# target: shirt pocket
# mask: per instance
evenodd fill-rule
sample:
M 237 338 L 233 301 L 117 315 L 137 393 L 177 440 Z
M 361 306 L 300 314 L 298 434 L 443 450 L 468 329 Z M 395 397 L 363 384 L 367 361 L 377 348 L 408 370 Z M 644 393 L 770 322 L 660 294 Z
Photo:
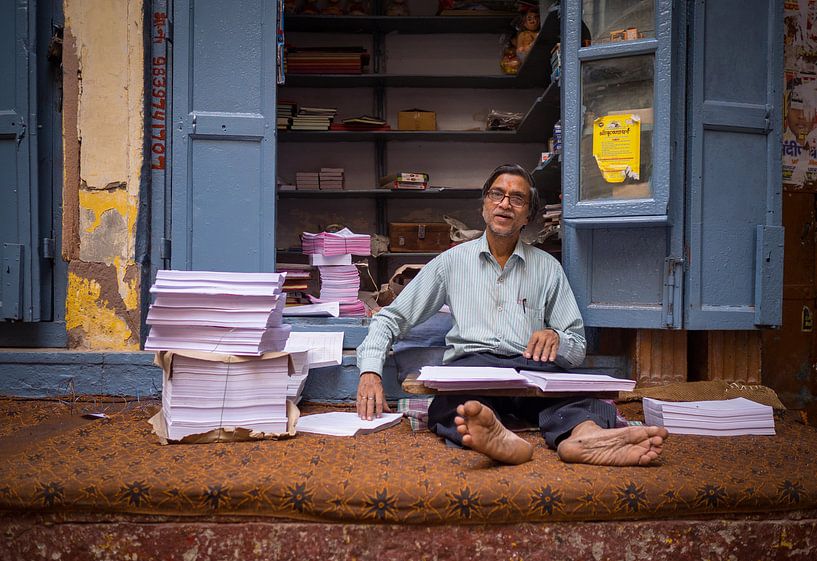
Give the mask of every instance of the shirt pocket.
M 526 323 L 530 330 L 531 334 L 535 331 L 543 329 L 545 327 L 544 322 L 544 308 L 533 307 L 526 304 L 523 308 L 523 313 Z

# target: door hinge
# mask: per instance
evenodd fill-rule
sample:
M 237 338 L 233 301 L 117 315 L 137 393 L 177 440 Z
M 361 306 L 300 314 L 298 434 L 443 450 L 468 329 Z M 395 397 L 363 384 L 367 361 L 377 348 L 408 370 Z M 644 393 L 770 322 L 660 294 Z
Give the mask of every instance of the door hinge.
M 42 241 L 41 250 L 42 258 L 47 259 L 53 260 L 55 257 L 55 240 L 52 238 L 43 238 Z
M 161 238 L 160 246 L 159 251 L 159 255 L 161 259 L 171 259 L 171 240 L 167 238 Z
M 685 260 L 675 257 L 669 257 L 665 259 L 664 280 L 663 317 L 663 322 L 666 327 L 677 327 L 676 322 L 677 306 L 676 308 L 677 291 L 680 286 Z

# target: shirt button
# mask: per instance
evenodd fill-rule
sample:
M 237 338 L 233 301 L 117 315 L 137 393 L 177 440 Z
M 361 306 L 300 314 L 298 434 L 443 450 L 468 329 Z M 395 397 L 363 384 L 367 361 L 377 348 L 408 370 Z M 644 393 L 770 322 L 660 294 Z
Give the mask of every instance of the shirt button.
M 503 307 L 501 306 L 499 306 L 498 309 L 499 312 L 502 312 L 503 311 Z
M 497 282 L 500 283 L 502 283 L 504 280 L 504 278 L 500 278 L 502 277 L 498 278 Z

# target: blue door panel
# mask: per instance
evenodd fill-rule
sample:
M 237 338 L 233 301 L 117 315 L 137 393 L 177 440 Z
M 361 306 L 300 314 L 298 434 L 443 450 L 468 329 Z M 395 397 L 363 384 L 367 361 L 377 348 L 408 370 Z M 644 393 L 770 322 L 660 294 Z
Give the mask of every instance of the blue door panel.
M 262 191 L 259 173 L 262 167 L 260 143 L 227 142 L 203 139 L 194 141 L 192 160 L 193 186 L 190 203 L 192 210 L 191 255 L 194 268 L 207 270 L 216 269 L 249 272 L 257 270 L 253 265 L 259 262 L 259 252 L 262 248 L 257 237 L 262 225 L 257 211 L 263 203 L 257 198 Z M 226 177 L 221 169 L 224 161 L 229 161 L 232 167 L 250 172 Z M 230 248 L 224 246 L 225 236 L 230 238 Z
M 171 267 L 181 269 L 251 271 L 272 271 L 275 267 L 275 104 L 276 94 L 275 39 L 275 2 L 268 0 L 242 0 L 225 9 L 225 3 L 212 0 L 184 0 L 175 2 L 173 65 L 173 159 L 171 191 Z
M 765 205 L 757 201 L 765 201 L 766 183 L 765 135 L 733 133 L 705 130 L 703 145 L 703 183 L 714 187 L 702 193 L 700 239 L 701 255 L 690 254 L 692 260 L 707 264 L 707 282 L 701 286 L 701 305 L 709 310 L 754 304 L 755 228 L 764 221 Z M 731 158 L 725 158 L 724 154 L 737 154 Z M 735 274 L 739 271 L 748 271 L 750 274 Z
M 263 113 L 262 99 L 264 78 L 259 70 L 263 67 L 264 17 L 264 1 L 243 1 L 233 3 L 228 10 L 222 0 L 192 0 L 194 14 L 192 43 L 194 55 L 192 59 L 192 111 L 214 111 L 228 113 Z
M 664 308 L 665 293 L 664 289 L 665 271 L 664 267 L 669 240 L 667 228 L 634 227 L 630 228 L 607 228 L 566 229 L 563 243 L 566 250 L 563 261 L 570 272 L 570 280 L 586 325 L 600 327 L 626 327 L 659 328 L 666 327 Z M 582 258 L 573 258 L 574 250 Z
M 36 321 L 40 320 L 40 264 L 37 246 L 39 214 L 38 207 L 36 127 L 36 32 L 35 3 L 18 0 L 0 2 L 0 117 L 0 264 L 2 268 L 0 287 L 0 320 L 15 320 Z
M 782 2 L 727 0 L 708 2 L 697 0 L 694 5 L 692 23 L 691 92 L 689 97 L 687 227 L 689 266 L 685 298 L 685 326 L 690 329 L 747 329 L 779 323 L 782 306 L 782 261 L 781 222 L 780 115 L 782 75 Z

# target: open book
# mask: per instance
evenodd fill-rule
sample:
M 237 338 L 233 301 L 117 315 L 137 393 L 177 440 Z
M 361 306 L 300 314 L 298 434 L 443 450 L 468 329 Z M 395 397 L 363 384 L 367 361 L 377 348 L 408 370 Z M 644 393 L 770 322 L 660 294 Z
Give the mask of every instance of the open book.
M 427 387 L 443 391 L 457 391 L 491 389 L 537 388 L 543 392 L 597 392 L 630 391 L 635 385 L 635 380 L 622 379 L 602 374 L 585 374 L 565 372 L 548 372 L 528 370 L 517 370 L 513 368 L 442 366 L 426 366 L 421 369 L 420 375 L 417 379 Z
M 361 434 L 367 434 L 388 428 L 399 423 L 403 415 L 402 413 L 383 413 L 381 417 L 370 421 L 359 418 L 357 413 L 347 412 L 332 412 L 328 413 L 308 415 L 300 417 L 297 423 L 296 430 L 300 432 L 340 436 L 353 436 Z

